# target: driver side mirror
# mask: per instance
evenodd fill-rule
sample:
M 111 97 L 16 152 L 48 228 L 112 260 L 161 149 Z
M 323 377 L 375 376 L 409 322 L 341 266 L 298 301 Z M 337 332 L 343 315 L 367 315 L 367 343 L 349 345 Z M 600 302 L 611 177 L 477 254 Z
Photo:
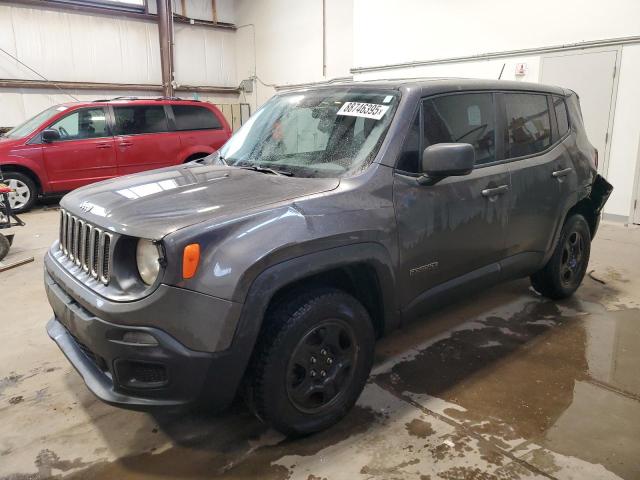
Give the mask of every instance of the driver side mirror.
M 60 140 L 60 134 L 57 130 L 53 129 L 45 129 L 42 133 L 42 138 L 43 142 L 48 143 L 55 141 Z
M 421 183 L 420 184 L 427 185 L 434 184 L 445 177 L 454 176 L 462 176 L 470 174 L 473 170 L 475 162 L 475 151 L 472 145 L 465 143 L 440 143 L 428 147 L 424 150 L 422 160 L 422 170 L 425 174 L 417 180 Z

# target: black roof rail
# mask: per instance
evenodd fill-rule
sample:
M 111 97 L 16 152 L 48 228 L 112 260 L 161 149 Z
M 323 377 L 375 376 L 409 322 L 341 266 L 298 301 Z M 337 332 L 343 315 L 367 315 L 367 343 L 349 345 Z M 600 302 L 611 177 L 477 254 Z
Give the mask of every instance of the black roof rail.
M 193 99 L 187 99 L 179 97 L 166 97 L 163 96 L 155 98 L 156 101 L 168 100 L 175 101 L 193 101 L 198 102 L 201 100 Z
M 140 98 L 133 96 L 120 96 L 115 98 L 107 99 L 101 99 L 93 100 L 93 102 L 107 102 L 117 100 L 137 100 Z

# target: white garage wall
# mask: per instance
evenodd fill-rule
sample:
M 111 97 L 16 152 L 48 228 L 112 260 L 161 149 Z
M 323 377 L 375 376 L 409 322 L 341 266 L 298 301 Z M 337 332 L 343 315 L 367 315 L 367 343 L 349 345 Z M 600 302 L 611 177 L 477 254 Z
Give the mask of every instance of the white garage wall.
M 457 0 L 453 1 L 433 0 L 396 0 L 391 3 L 384 0 L 354 0 L 354 66 L 359 67 L 399 63 L 420 60 L 430 60 L 510 50 L 567 44 L 594 39 L 602 39 L 638 35 L 640 12 L 640 2 L 636 0 L 619 0 L 612 2 L 597 0 L 538 0 L 534 2 L 519 2 L 500 0 Z
M 325 79 L 348 76 L 352 64 L 352 43 L 353 7 L 352 0 L 326 0 L 326 53 L 327 67 L 326 76 L 323 76 L 322 39 L 322 0 L 263 0 L 259 2 L 248 0 L 237 0 L 236 5 L 236 21 L 238 26 L 236 47 L 239 80 L 251 77 L 255 70 L 262 83 L 257 83 L 257 94 L 247 95 L 253 105 L 260 105 L 275 93 L 272 85 L 280 86 L 321 81 Z M 253 41 L 255 27 L 255 58 L 253 54 Z
M 215 29 L 203 26 L 192 26 L 175 22 L 174 27 L 175 44 L 174 49 L 174 62 L 175 80 L 178 85 L 208 85 L 237 87 L 238 83 L 236 79 L 235 31 Z
M 383 78 L 389 79 L 394 78 L 439 77 L 456 77 L 490 79 L 498 79 L 534 82 L 538 82 L 540 70 L 540 56 L 525 56 L 521 57 L 512 57 L 500 59 L 482 60 L 453 63 L 426 65 L 411 67 L 396 68 L 387 70 L 357 73 L 353 76 L 357 80 L 373 80 Z M 517 63 L 526 63 L 526 74 L 522 76 L 515 76 Z
M 160 83 L 161 77 L 159 47 L 157 27 L 154 23 L 121 17 L 88 15 L 53 9 L 44 9 L 0 4 L 0 46 L 48 78 L 63 81 L 111 82 L 126 83 Z M 7 79 L 38 79 L 29 70 L 0 52 L 0 77 Z

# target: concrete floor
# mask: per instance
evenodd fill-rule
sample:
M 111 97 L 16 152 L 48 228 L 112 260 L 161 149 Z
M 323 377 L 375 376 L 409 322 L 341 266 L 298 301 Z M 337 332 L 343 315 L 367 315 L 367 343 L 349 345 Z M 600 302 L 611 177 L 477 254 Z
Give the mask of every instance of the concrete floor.
M 537 296 L 524 279 L 485 291 L 399 331 L 378 343 L 376 368 L 357 406 L 345 420 L 328 431 L 302 440 L 288 440 L 261 425 L 239 404 L 222 417 L 151 415 L 112 408 L 96 400 L 43 330 L 51 313 L 42 288 L 42 256 L 57 234 L 57 212 L 40 210 L 23 216 L 29 225 L 17 231 L 16 245 L 4 263 L 34 255 L 35 262 L 0 274 L 0 479 L 79 478 L 106 479 L 219 478 L 304 479 L 518 479 L 541 478 L 584 479 L 640 479 L 640 229 L 604 223 L 593 246 L 590 276 L 572 300 L 554 303 Z

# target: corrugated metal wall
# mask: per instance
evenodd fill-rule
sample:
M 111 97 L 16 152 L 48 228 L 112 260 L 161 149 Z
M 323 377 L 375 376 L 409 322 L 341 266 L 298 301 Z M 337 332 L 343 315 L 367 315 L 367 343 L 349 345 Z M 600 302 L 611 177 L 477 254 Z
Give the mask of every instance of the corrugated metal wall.
M 161 81 L 159 45 L 157 25 L 151 21 L 133 19 L 116 14 L 102 15 L 81 13 L 55 8 L 37 8 L 5 3 L 0 5 L 0 47 L 15 56 L 50 80 L 64 81 L 126 83 L 159 85 Z M 175 80 L 179 85 L 237 87 L 235 55 L 235 31 L 202 26 L 175 23 Z M 72 100 L 54 88 L 46 89 L 0 88 L 0 127 L 14 126 L 49 106 Z M 0 51 L 0 79 L 16 79 L 41 80 L 38 76 Z M 117 91 L 70 91 L 72 95 L 82 100 L 129 95 L 152 97 L 161 95 L 153 92 Z M 186 12 L 190 17 L 211 20 L 211 0 L 186 0 Z M 232 23 L 233 5 L 231 0 L 217 0 L 219 21 Z M 200 95 L 199 98 L 219 104 L 239 104 L 238 95 L 232 94 Z M 176 13 L 181 13 L 182 1 L 176 0 Z M 184 98 L 192 96 L 179 91 Z

